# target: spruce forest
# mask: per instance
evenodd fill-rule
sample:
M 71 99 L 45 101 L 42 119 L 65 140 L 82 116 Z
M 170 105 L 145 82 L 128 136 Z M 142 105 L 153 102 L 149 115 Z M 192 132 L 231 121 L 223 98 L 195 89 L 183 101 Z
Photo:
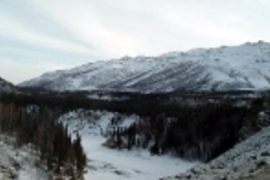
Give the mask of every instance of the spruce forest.
M 7 98 L 3 98 L 6 100 L 1 99 L 0 108 L 0 133 L 13 137 L 17 140 L 15 145 L 18 149 L 23 146 L 28 146 L 31 152 L 39 156 L 42 161 L 46 164 L 48 171 L 52 173 L 54 177 L 69 177 L 73 179 L 82 179 L 87 159 L 81 144 L 80 136 L 77 136 L 75 140 L 68 134 L 67 129 L 60 123 L 56 121 L 57 117 L 59 114 L 59 110 L 50 108 L 47 106 L 40 104 L 26 104 L 22 102 L 18 103 L 18 101 Z M 2 97 L 7 97 L 8 95 Z

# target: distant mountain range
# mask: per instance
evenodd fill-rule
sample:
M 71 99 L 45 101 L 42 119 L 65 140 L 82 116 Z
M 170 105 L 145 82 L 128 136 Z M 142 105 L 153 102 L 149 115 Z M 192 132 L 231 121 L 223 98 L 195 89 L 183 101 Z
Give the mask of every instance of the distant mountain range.
M 114 59 L 106 61 L 100 61 L 83 65 L 75 68 L 47 73 L 41 76 L 22 83 L 18 86 L 29 87 L 40 87 L 52 90 L 60 91 L 91 90 L 129 91 L 142 92 L 146 93 L 155 92 L 195 91 L 215 91 L 238 90 L 259 90 L 270 89 L 270 44 L 262 41 L 254 43 L 248 43 L 238 46 L 224 46 L 216 48 L 211 48 L 207 49 L 201 48 L 195 49 L 185 52 L 171 52 L 155 57 L 138 56 L 133 58 L 129 57 L 124 57 L 120 59 Z

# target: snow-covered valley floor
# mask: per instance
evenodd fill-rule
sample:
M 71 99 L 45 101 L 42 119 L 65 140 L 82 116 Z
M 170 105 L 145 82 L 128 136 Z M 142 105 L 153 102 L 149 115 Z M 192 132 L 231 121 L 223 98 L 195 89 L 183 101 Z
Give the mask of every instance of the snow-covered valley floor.
M 174 174 L 177 172 L 183 172 L 192 167 L 195 163 L 189 163 L 175 157 L 165 156 L 152 156 L 145 150 L 134 150 L 130 151 L 124 150 L 115 150 L 109 149 L 101 145 L 104 141 L 106 140 L 100 137 L 95 137 L 91 136 L 84 136 L 82 141 L 88 157 L 89 159 L 89 171 L 84 178 L 91 180 L 104 180 L 108 179 L 112 180 L 133 179 L 140 180 L 138 179 L 156 180 L 162 177 Z
M 110 149 L 101 145 L 107 140 L 101 133 L 106 131 L 111 118 L 116 114 L 108 112 L 97 111 L 85 112 L 79 109 L 79 111 L 67 113 L 60 118 L 61 121 L 68 126 L 70 132 L 74 134 L 79 133 L 82 138 L 82 144 L 87 155 L 88 159 L 88 165 L 87 172 L 85 175 L 85 180 L 127 180 L 125 179 L 138 180 L 144 179 L 151 180 L 156 180 L 163 177 L 183 172 L 199 163 L 195 162 L 188 162 L 169 155 L 159 156 L 152 156 L 147 150 L 139 149 L 132 149 L 131 151 L 125 150 Z M 137 117 L 135 116 L 124 116 L 122 123 L 124 125 L 134 121 Z M 86 114 L 91 114 L 91 117 Z

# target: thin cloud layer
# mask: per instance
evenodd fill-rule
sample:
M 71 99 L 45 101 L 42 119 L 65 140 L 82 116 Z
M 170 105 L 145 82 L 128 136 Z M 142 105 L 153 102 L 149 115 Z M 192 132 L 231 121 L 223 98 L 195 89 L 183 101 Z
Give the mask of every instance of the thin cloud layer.
M 127 55 L 131 56 L 144 55 L 158 55 L 170 51 L 186 50 L 196 47 L 207 47 L 239 44 L 248 41 L 256 41 L 260 40 L 269 41 L 270 37 L 268 21 L 270 17 L 270 3 L 266 0 L 241 0 L 237 1 L 229 0 L 219 1 L 207 0 L 203 1 L 197 0 L 170 0 L 166 1 L 156 0 L 137 1 L 133 0 L 128 1 L 124 0 L 111 1 L 107 0 L 42 0 L 38 1 L 32 0 L 1 0 L 0 5 L 0 76 L 15 83 L 23 81 L 48 71 L 64 68 L 68 68 L 90 62 L 115 58 Z M 15 76 L 14 71 L 19 74 Z

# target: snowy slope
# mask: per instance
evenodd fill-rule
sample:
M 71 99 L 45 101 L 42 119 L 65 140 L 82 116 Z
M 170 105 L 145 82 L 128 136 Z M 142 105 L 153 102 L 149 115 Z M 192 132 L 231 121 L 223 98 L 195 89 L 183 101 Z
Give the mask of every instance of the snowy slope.
M 76 135 L 77 133 L 81 135 L 83 148 L 86 152 L 88 160 L 88 171 L 85 175 L 86 180 L 104 180 L 108 179 L 113 180 L 124 180 L 128 179 L 135 180 L 143 179 L 152 180 L 156 180 L 162 177 L 171 175 L 179 172 L 183 172 L 197 164 L 181 160 L 181 159 L 167 155 L 161 156 L 152 156 L 147 150 L 139 149 L 132 149 L 131 151 L 125 150 L 110 149 L 102 145 L 106 140 L 106 133 L 110 128 L 109 123 L 112 118 L 117 115 L 114 113 L 103 111 L 95 111 L 77 110 L 64 114 L 58 120 L 68 126 L 69 133 Z M 129 116 L 120 114 L 122 121 L 120 126 L 126 127 L 138 119 L 138 116 L 134 115 Z
M 228 179 L 232 180 L 237 179 L 246 179 L 250 177 L 255 177 L 265 171 L 268 171 L 268 177 L 264 179 L 269 179 L 270 177 L 269 171 L 270 167 L 270 126 L 261 131 L 239 144 L 217 158 L 213 160 L 207 164 L 196 166 L 189 170 L 185 173 L 172 177 L 164 178 L 164 180 L 175 180 L 182 179 L 180 180 L 191 179 L 203 180 L 222 179 Z
M 248 43 L 238 46 L 233 46 L 229 47 L 223 46 L 218 48 L 204 49 L 203 48 L 191 50 L 186 52 L 172 52 L 156 57 L 147 57 L 141 56 L 133 58 L 127 57 L 87 64 L 82 66 L 67 70 L 63 70 L 45 74 L 39 77 L 20 84 L 22 86 L 39 86 L 55 90 L 91 90 L 95 89 L 104 90 L 125 90 L 147 92 L 158 92 L 184 90 L 225 90 L 248 89 L 270 89 L 270 44 L 260 41 L 256 43 Z
M 12 93 L 17 92 L 17 88 L 16 90 L 15 86 L 10 83 L 6 81 L 0 77 L 0 93 Z
M 14 144 L 13 139 L 3 135 L 0 135 L 0 179 L 3 180 L 38 180 L 36 179 L 43 180 L 47 180 L 51 179 L 45 169 L 44 166 L 37 157 L 32 154 L 28 153 L 30 151 L 23 148 L 17 149 L 14 148 Z

